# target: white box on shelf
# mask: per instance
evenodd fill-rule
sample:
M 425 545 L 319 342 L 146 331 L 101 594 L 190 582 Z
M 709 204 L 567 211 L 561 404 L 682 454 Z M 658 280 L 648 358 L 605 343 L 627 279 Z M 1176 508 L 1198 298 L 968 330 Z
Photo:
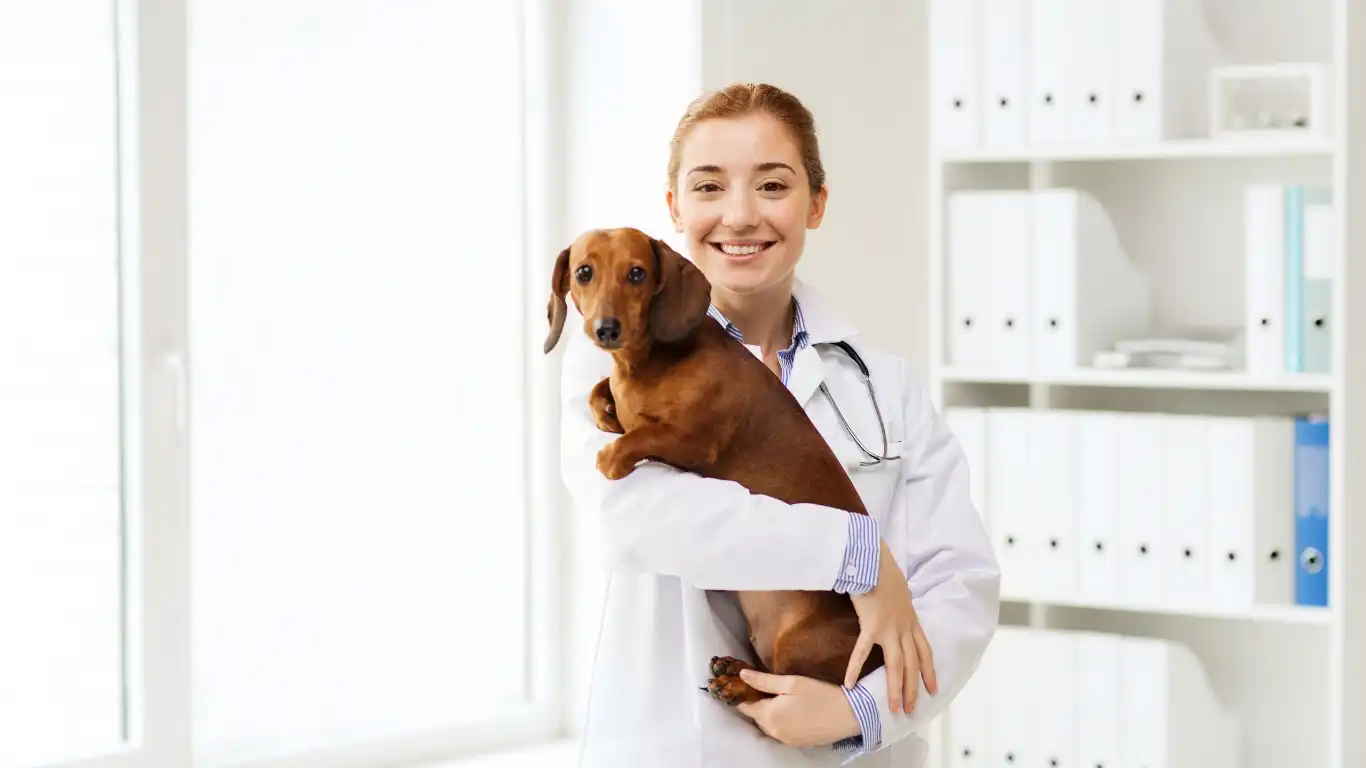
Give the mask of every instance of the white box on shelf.
M 1198 657 L 1184 644 L 1154 638 L 1124 637 L 1121 648 L 1120 708 L 1123 718 L 1123 766 L 1199 766 L 1203 768 L 1237 768 L 1240 764 L 1240 733 L 1235 715 L 1224 708 L 1212 691 L 1208 675 Z
M 1202 4 L 1188 0 L 1107 0 L 1115 11 L 1116 95 L 1114 118 L 1114 138 L 1124 142 L 1152 142 L 1207 135 L 1208 73 L 1220 63 L 1223 54 L 1204 17 Z
M 1332 136 L 1330 107 L 1331 97 L 1328 65 L 1316 62 L 1288 62 L 1271 64 L 1215 67 L 1210 73 L 1209 112 L 1209 133 L 1212 138 L 1262 140 L 1283 138 L 1300 139 L 1309 136 L 1326 139 Z
M 1032 330 L 1034 370 L 1040 373 L 1066 373 L 1089 365 L 1095 354 L 1119 341 L 1149 333 L 1153 320 L 1152 280 L 1132 263 L 1106 210 L 1090 193 L 1075 189 L 1048 189 L 1032 191 Z
M 1031 599 L 1035 597 L 1042 567 L 1045 560 L 1043 527 L 1038 513 L 1036 488 L 1031 458 L 1036 453 L 1031 443 L 1031 413 L 1028 409 L 994 408 L 988 410 L 987 431 L 987 494 L 989 498 L 990 533 L 1001 573 L 1001 597 L 1009 599 Z
M 934 145 L 944 149 L 969 149 L 978 147 L 982 140 L 982 65 L 984 57 L 982 42 L 982 0 L 931 0 L 930 13 L 931 48 L 930 75 L 931 122 Z

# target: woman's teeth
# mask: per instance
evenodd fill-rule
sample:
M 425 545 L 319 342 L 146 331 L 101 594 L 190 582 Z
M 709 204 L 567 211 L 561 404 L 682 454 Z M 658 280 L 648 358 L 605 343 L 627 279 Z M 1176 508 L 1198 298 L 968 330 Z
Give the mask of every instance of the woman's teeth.
M 753 254 L 765 249 L 770 245 L 768 244 L 732 245 L 728 244 L 718 244 L 719 249 L 728 255 L 740 256 Z

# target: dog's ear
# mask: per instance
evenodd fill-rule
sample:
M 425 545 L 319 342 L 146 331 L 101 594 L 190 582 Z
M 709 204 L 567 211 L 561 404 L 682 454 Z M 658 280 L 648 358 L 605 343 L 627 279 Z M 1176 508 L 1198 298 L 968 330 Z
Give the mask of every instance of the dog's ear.
M 543 353 L 548 354 L 557 344 L 561 336 L 566 317 L 566 295 L 568 291 L 568 272 L 570 248 L 566 247 L 558 254 L 552 273 L 552 288 L 547 307 L 547 316 L 549 327 L 549 332 L 544 344 Z
M 651 243 L 658 266 L 657 282 L 650 312 L 651 333 L 658 341 L 669 343 L 683 339 L 693 332 L 705 318 L 710 305 L 711 289 L 710 283 L 699 269 L 661 240 L 652 238 Z

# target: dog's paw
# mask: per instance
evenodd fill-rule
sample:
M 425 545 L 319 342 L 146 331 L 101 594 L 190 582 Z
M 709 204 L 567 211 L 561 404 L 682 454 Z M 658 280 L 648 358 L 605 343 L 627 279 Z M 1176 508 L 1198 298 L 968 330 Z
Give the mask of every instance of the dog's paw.
M 709 672 L 712 677 L 731 676 L 738 677 L 743 669 L 754 669 L 752 665 L 742 660 L 727 656 L 722 657 L 716 656 L 711 659 L 709 666 Z
M 600 450 L 597 455 L 596 466 L 600 473 L 609 480 L 618 480 L 630 474 L 634 468 L 634 464 L 623 461 L 616 449 L 616 442 L 614 441 Z
M 723 657 L 718 656 L 711 659 L 709 665 L 710 679 L 706 689 L 713 698 L 730 706 L 734 706 L 747 701 L 758 701 L 766 695 L 746 684 L 740 676 L 742 670 L 755 668 L 750 664 L 742 660 L 727 656 Z
M 753 702 L 762 699 L 764 695 L 744 682 L 738 675 L 721 675 L 710 680 L 708 684 L 708 693 L 715 699 L 733 707 L 744 702 Z

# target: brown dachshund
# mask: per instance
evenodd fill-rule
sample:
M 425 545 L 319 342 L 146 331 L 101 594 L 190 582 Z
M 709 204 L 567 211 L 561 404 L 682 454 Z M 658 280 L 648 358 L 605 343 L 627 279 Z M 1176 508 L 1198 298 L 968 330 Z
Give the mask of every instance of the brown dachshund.
M 597 467 L 609 480 L 625 477 L 641 460 L 652 459 L 703 476 L 734 481 L 753 492 L 791 503 L 814 503 L 866 515 L 855 486 L 802 407 L 768 367 L 708 316 L 711 285 L 698 269 L 663 242 L 632 228 L 587 231 L 557 255 L 548 310 L 549 334 L 543 350 L 548 354 L 559 341 L 566 317 L 566 294 L 570 295 L 584 318 L 584 333 L 614 359 L 613 373 L 595 386 L 588 399 L 600 430 L 621 434 L 597 455 Z M 762 670 L 842 683 L 861 628 L 850 598 L 840 592 L 793 591 L 738 592 L 739 605 L 750 626 L 750 641 Z M 732 657 L 711 659 L 709 690 L 714 697 L 731 705 L 770 696 L 746 685 L 738 675 L 748 664 Z M 860 676 L 884 664 L 880 648 L 874 646 Z

